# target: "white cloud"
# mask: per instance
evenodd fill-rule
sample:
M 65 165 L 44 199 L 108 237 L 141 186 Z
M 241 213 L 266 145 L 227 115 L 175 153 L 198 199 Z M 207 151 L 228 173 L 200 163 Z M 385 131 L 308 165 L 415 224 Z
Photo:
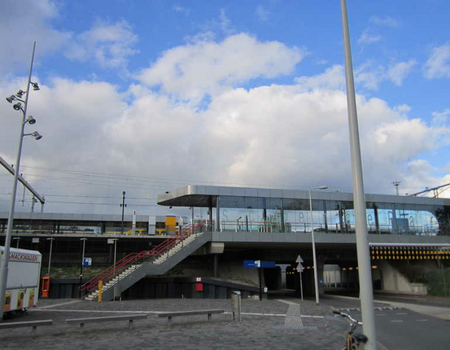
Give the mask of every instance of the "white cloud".
M 366 29 L 361 35 L 358 40 L 358 44 L 371 44 L 377 42 L 381 40 L 381 36 L 377 35 L 374 35 L 370 34 L 368 30 Z
M 235 31 L 231 24 L 231 20 L 229 18 L 226 14 L 224 9 L 222 9 L 220 10 L 219 19 L 219 26 L 223 34 L 230 35 L 234 34 Z
M 303 87 L 307 89 L 314 88 L 345 89 L 345 71 L 343 65 L 335 65 L 326 69 L 324 73 L 309 77 L 305 76 L 294 79 L 298 85 Z
M 450 117 L 450 109 L 445 109 L 444 111 L 440 112 L 434 112 L 432 113 L 433 117 L 433 123 L 437 125 L 443 125 L 447 124 L 448 120 L 449 115 Z
M 65 45 L 71 37 L 70 33 L 57 30 L 52 27 L 52 21 L 59 17 L 57 2 L 49 0 L 26 0 L 22 1 L 4 0 L 1 5 L 0 18 L 0 45 L 3 53 L 0 57 L 0 76 L 11 74 L 12 71 L 18 68 L 29 64 L 33 42 L 37 42 L 36 54 L 37 62 L 45 56 L 59 49 Z
M 210 104 L 204 110 L 198 110 L 195 105 L 174 100 L 168 95 L 148 90 L 145 86 L 133 85 L 126 94 L 119 94 L 115 87 L 107 83 L 54 79 L 52 86 L 42 85 L 41 91 L 31 95 L 32 113 L 39 122 L 32 127 L 45 136 L 39 142 L 26 138 L 22 164 L 43 166 L 47 168 L 85 170 L 110 174 L 123 174 L 196 183 L 206 179 L 211 183 L 256 186 L 262 185 L 285 188 L 290 186 L 303 187 L 324 183 L 344 191 L 351 188 L 346 93 L 335 89 L 324 76 L 342 76 L 342 67 L 334 66 L 318 77 L 312 77 L 304 82 L 313 88 L 305 92 L 304 85 L 280 85 L 262 86 L 249 90 L 231 87 L 212 96 Z M 390 108 L 384 100 L 357 95 L 357 103 L 366 183 L 373 188 L 384 188 L 386 179 L 402 178 L 402 184 L 415 183 L 419 175 L 403 173 L 404 169 L 421 154 L 448 144 L 450 131 L 448 127 L 428 125 L 418 119 L 407 119 L 408 106 Z M 0 133 L 0 147 L 4 158 L 13 159 L 17 140 L 11 130 L 18 130 L 16 114 L 8 104 L 0 104 L 0 113 L 6 117 Z M 31 177 L 32 184 L 50 194 L 63 187 L 65 192 L 91 195 L 95 180 L 86 175 L 85 184 L 64 183 L 59 188 L 54 174 L 47 172 L 44 179 Z M 7 95 L 21 87 L 26 82 L 21 80 L 0 88 L 0 94 Z M 111 191 L 120 192 L 124 189 L 112 186 Z M 149 191 L 141 186 L 142 193 Z
M 366 89 L 371 90 L 377 90 L 379 85 L 385 78 L 385 69 L 382 65 L 374 66 L 372 61 L 368 61 L 355 69 L 354 73 L 355 77 L 355 81 L 360 84 Z
M 177 95 L 183 99 L 200 99 L 206 94 L 217 94 L 225 89 L 238 83 L 242 83 L 257 77 L 271 78 L 291 73 L 297 63 L 301 61 L 306 54 L 306 50 L 294 47 L 290 48 L 276 41 L 268 42 L 260 42 L 253 37 L 243 33 L 230 36 L 220 43 L 209 41 L 201 41 L 167 50 L 152 66 L 141 73 L 139 79 L 145 84 L 151 86 L 161 86 L 165 92 Z
M 406 62 L 400 62 L 391 66 L 388 70 L 387 73 L 388 78 L 393 81 L 394 85 L 401 86 L 403 81 L 417 63 L 415 60 L 410 60 Z
M 255 12 L 260 22 L 264 22 L 268 20 L 270 13 L 269 11 L 265 9 L 262 5 L 258 5 Z
M 185 15 L 189 15 L 190 14 L 190 10 L 182 6 L 177 4 L 178 5 L 174 5 L 173 4 L 172 9 L 175 11 L 179 13 L 181 13 Z
M 368 20 L 372 23 L 376 25 L 383 26 L 391 27 L 393 28 L 398 27 L 400 26 L 400 22 L 397 20 L 389 16 L 373 16 Z
M 406 114 L 410 112 L 411 111 L 411 107 L 409 105 L 403 104 L 404 105 L 395 106 L 393 110 L 401 114 Z
M 125 69 L 128 61 L 128 57 L 139 52 L 133 48 L 139 38 L 133 33 L 130 25 L 126 21 L 121 21 L 114 24 L 97 23 L 90 30 L 78 35 L 66 53 L 66 56 L 71 59 L 80 61 L 95 60 L 100 66 L 108 68 L 121 68 Z
M 400 86 L 402 85 L 404 79 L 411 73 L 412 69 L 417 63 L 414 59 L 409 61 L 393 63 L 388 67 L 381 65 L 374 65 L 373 61 L 368 61 L 356 68 L 354 73 L 356 82 L 366 89 L 371 90 L 377 90 L 380 84 L 385 81 L 392 81 L 395 85 Z
M 450 43 L 442 45 L 433 48 L 430 57 L 424 65 L 424 76 L 429 79 L 438 78 L 450 78 Z

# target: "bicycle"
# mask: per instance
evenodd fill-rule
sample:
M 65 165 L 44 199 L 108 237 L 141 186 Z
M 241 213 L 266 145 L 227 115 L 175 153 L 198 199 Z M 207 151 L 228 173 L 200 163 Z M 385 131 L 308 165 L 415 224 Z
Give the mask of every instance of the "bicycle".
M 361 343 L 365 344 L 368 340 L 367 336 L 361 333 L 355 333 L 356 328 L 362 323 L 357 320 L 353 318 L 348 314 L 337 311 L 333 311 L 333 313 L 347 318 L 351 321 L 350 328 L 349 332 L 347 334 L 345 347 L 342 348 L 342 350 L 358 350 Z

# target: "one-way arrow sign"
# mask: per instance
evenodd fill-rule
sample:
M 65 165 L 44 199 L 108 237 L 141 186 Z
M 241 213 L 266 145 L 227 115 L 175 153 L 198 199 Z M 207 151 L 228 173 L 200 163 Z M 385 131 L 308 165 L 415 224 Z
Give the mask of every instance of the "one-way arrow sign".
M 303 260 L 299 254 L 296 260 L 296 263 L 298 263 L 296 268 L 297 270 L 297 272 L 301 273 L 304 269 L 303 264 L 302 266 Z

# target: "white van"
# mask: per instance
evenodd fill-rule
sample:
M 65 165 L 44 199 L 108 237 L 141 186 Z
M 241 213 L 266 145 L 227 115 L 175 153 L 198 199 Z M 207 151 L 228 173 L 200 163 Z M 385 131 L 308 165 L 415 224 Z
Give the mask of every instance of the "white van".
M 22 249 L 10 248 L 8 276 L 6 287 L 5 300 L 3 308 L 3 313 L 11 313 L 19 311 L 26 311 L 26 309 L 37 305 L 39 293 L 39 287 L 41 264 L 42 257 L 40 251 L 35 251 Z M 4 252 L 4 247 L 0 245 L 0 260 Z

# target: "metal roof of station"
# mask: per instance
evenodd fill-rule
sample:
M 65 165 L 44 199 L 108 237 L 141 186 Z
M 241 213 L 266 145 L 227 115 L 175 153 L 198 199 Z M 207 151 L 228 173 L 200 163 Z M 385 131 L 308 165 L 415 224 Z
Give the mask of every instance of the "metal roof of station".
M 220 196 L 253 197 L 301 199 L 309 199 L 309 190 L 295 190 L 275 189 L 259 188 L 237 187 L 215 186 L 191 185 L 187 185 L 168 191 L 157 196 L 157 204 L 163 206 L 186 207 L 208 207 L 211 203 L 211 199 Z M 411 204 L 440 205 L 450 205 L 450 199 L 442 198 L 418 197 L 410 196 L 375 194 L 366 194 L 366 202 L 388 203 Z M 312 190 L 312 199 L 316 199 L 335 201 L 353 201 L 353 193 L 348 193 L 328 190 L 316 191 Z

